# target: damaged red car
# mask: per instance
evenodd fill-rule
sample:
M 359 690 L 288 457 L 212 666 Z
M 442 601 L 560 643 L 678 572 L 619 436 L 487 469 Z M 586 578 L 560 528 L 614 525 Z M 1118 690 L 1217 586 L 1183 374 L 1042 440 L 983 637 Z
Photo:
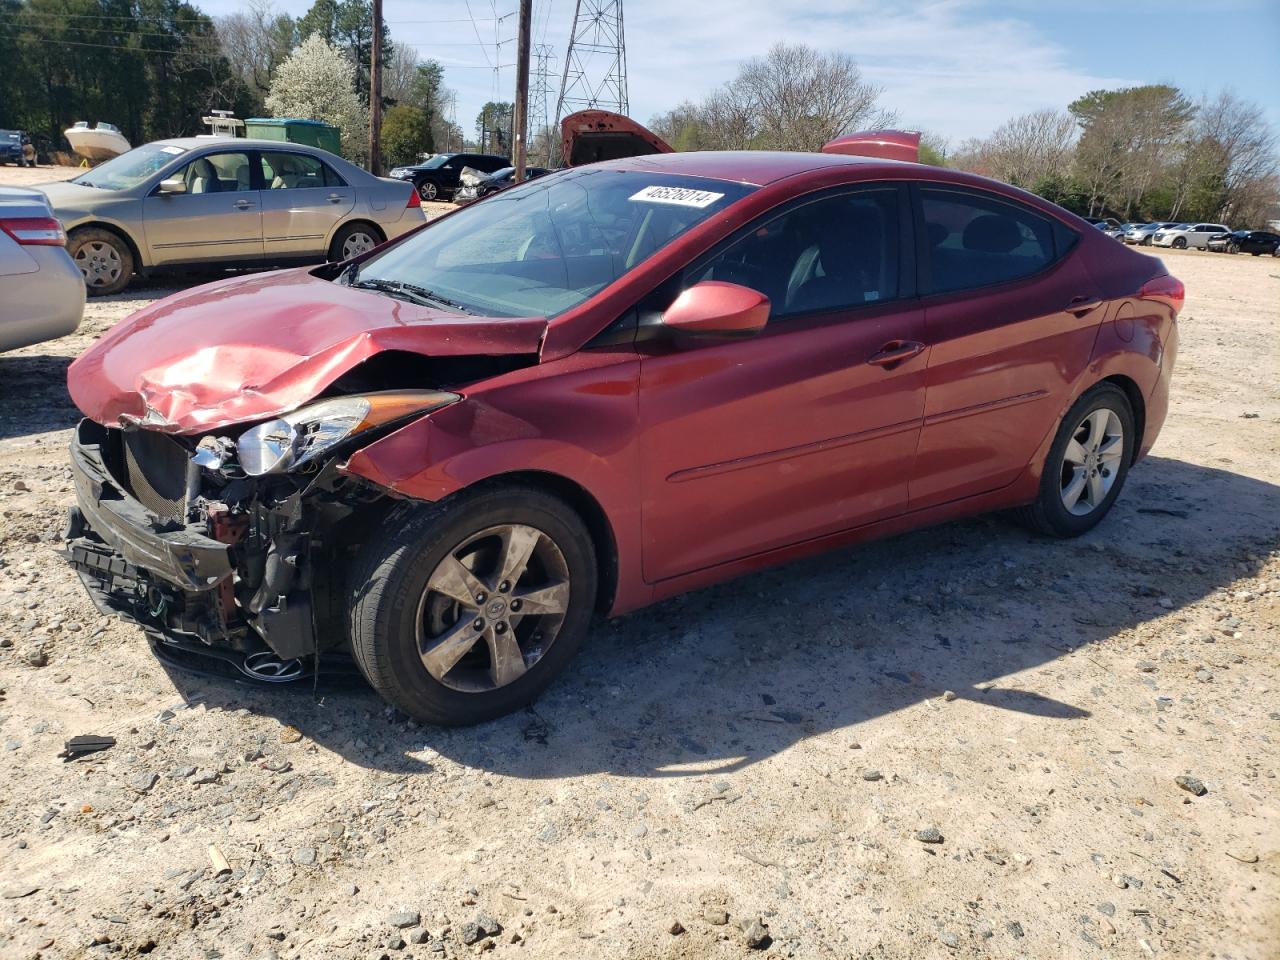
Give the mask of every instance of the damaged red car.
M 1035 196 L 980 177 L 880 157 L 856 138 L 824 153 L 672 153 L 658 149 L 557 172 L 499 193 L 349 262 L 229 279 L 174 295 L 134 314 L 70 367 L 69 390 L 84 415 L 70 450 L 79 505 L 68 528 L 68 556 L 97 599 L 139 620 L 160 645 L 218 655 L 256 676 L 283 676 L 326 651 L 348 651 L 377 692 L 407 714 L 437 723 L 472 723 L 525 705 L 561 671 L 588 634 L 593 620 L 816 551 L 986 511 L 1015 507 L 1034 530 L 1063 538 L 1089 531 L 1111 508 L 1130 468 L 1153 444 L 1166 414 L 1183 288 L 1156 259 L 1115 244 L 1082 220 Z

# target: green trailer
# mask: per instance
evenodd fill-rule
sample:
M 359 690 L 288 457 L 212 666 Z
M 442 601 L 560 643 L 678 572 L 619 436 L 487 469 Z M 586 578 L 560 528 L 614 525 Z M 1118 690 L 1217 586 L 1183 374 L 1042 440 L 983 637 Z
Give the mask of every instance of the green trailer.
M 335 154 L 340 154 L 340 130 L 336 126 L 316 120 L 284 118 L 253 118 L 245 121 L 245 135 L 249 138 L 254 138 L 304 144 L 320 148 Z

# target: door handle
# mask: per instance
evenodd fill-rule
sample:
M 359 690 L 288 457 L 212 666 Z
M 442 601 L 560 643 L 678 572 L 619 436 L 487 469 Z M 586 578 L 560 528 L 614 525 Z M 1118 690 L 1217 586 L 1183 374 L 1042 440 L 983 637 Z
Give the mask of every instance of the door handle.
M 344 199 L 342 195 L 334 193 L 336 194 L 330 194 L 327 198 L 330 203 L 336 203 L 340 202 Z
M 252 201 L 242 199 L 235 202 L 234 205 L 238 210 L 244 210 L 254 205 Z
M 1102 300 L 1097 298 L 1088 298 L 1081 296 L 1073 298 L 1066 311 L 1078 317 L 1082 317 L 1088 313 L 1096 309 L 1102 305 Z
M 915 341 L 894 340 L 885 344 L 879 351 L 868 358 L 867 363 L 888 369 L 916 356 L 925 350 L 925 344 Z

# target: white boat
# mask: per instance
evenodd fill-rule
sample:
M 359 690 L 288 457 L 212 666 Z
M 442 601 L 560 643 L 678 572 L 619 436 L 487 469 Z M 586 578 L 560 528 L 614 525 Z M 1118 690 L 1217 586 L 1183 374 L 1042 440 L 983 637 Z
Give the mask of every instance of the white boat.
M 100 122 L 93 128 L 85 121 L 79 121 L 63 132 L 75 153 L 91 161 L 104 161 L 132 149 L 130 143 L 121 133 L 117 127 L 109 123 Z
M 213 116 L 203 117 L 202 121 L 210 127 L 210 132 L 205 134 L 198 134 L 197 138 L 210 138 L 214 137 L 233 138 L 241 136 L 245 125 L 243 120 L 235 118 L 232 111 L 222 110 L 211 110 Z

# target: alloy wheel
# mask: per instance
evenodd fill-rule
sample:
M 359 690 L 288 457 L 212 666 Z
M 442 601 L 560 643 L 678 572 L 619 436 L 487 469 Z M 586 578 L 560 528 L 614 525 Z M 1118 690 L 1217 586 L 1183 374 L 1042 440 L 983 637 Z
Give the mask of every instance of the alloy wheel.
M 438 195 L 438 189 L 435 183 L 429 181 L 425 181 L 419 185 L 418 190 L 421 200 L 434 201 Z
M 1089 413 L 1077 427 L 1066 447 L 1062 464 L 1060 494 L 1064 507 L 1075 516 L 1086 516 L 1101 506 L 1115 484 L 1124 450 L 1124 428 L 1116 411 L 1102 407 Z
M 85 243 L 76 251 L 74 259 L 84 278 L 87 286 L 94 287 L 103 287 L 110 286 L 118 280 L 123 268 L 123 263 L 118 251 L 113 246 L 103 241 L 93 240 Z
M 432 677 L 451 689 L 475 693 L 497 689 L 517 681 L 544 656 L 557 638 L 568 610 L 571 590 L 568 565 L 561 550 L 548 535 L 530 525 L 506 524 L 481 530 L 453 548 L 431 573 L 419 602 L 415 621 L 417 649 L 423 664 Z
M 376 239 L 366 231 L 357 231 L 350 234 L 344 241 L 342 245 L 342 261 L 347 260 L 373 249 L 377 244 Z

